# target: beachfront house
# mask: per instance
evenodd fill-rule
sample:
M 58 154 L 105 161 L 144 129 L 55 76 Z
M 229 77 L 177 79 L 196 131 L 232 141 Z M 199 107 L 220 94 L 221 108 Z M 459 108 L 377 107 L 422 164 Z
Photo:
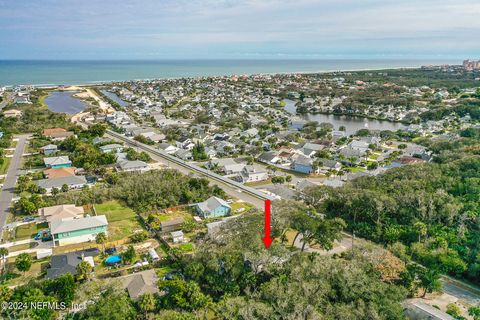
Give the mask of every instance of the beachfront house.
M 229 204 L 224 200 L 214 196 L 210 197 L 210 198 L 203 202 L 197 203 L 196 208 L 197 212 L 201 217 L 206 218 L 222 217 L 227 215 L 231 212 L 231 208 Z

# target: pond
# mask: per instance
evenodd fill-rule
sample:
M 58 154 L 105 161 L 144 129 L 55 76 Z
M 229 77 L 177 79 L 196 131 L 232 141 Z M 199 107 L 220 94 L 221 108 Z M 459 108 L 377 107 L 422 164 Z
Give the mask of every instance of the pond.
M 344 126 L 348 135 L 355 134 L 359 129 L 380 130 L 389 130 L 394 131 L 406 128 L 406 126 L 402 123 L 385 120 L 379 120 L 361 117 L 341 115 L 325 114 L 296 114 L 296 110 L 295 101 L 289 99 L 285 99 L 285 110 L 303 120 L 312 121 L 316 121 L 319 123 L 331 123 L 336 131 L 340 126 Z
M 128 103 L 123 100 L 116 94 L 107 90 L 100 90 L 103 95 L 104 95 L 113 101 L 117 103 L 122 107 L 124 107 L 128 106 Z
M 78 92 L 74 91 L 51 91 L 45 99 L 45 103 L 51 111 L 60 113 L 75 114 L 85 110 L 86 104 L 82 101 L 72 96 Z

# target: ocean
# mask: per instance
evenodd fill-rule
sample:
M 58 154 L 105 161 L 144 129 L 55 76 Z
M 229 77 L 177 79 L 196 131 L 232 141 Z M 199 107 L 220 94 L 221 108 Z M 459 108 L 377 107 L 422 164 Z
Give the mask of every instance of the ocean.
M 369 70 L 408 67 L 418 67 L 431 64 L 460 64 L 460 61 L 436 60 L 403 60 L 383 59 L 369 60 L 365 59 L 351 60 L 275 60 L 194 60 L 104 61 L 46 61 L 0 60 L 0 86 L 30 85 L 58 85 L 89 84 L 102 82 L 145 79 L 230 75 L 270 73 L 319 72 L 345 70 Z

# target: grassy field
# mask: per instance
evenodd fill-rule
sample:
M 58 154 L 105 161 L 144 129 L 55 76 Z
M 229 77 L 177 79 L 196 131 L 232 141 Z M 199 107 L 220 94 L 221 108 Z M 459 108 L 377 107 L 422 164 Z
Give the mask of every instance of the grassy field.
M 271 183 L 271 179 L 267 179 L 267 180 L 251 182 L 245 183 L 246 186 L 248 186 L 252 187 L 264 185 L 269 184 Z
M 0 174 L 2 174 L 2 175 L 6 173 L 8 169 L 9 165 L 11 161 L 11 158 L 8 158 L 4 157 L 3 159 L 3 163 L 0 166 Z
M 238 201 L 230 204 L 232 214 L 239 213 L 243 213 L 248 211 L 253 208 L 254 208 L 254 206 L 246 202 L 242 202 Z M 237 211 L 241 209 L 242 208 L 244 208 L 244 210 L 240 211 L 242 212 Z
M 8 249 L 10 253 L 11 252 L 20 251 L 30 249 L 35 247 L 39 245 L 38 244 L 37 242 L 31 242 L 29 243 L 21 244 L 9 247 Z
M 31 267 L 28 271 L 24 273 L 17 270 L 14 264 L 14 259 L 8 261 L 6 268 L 6 274 L 4 278 L 9 286 L 15 286 L 19 285 L 24 284 L 31 280 L 37 280 L 45 271 L 49 264 L 50 257 L 45 259 L 37 260 L 34 259 Z
M 108 241 L 115 241 L 123 239 L 130 236 L 136 230 L 143 228 L 139 221 L 139 218 L 133 210 L 120 204 L 119 202 L 115 201 L 110 201 L 102 204 L 96 204 L 95 207 L 97 215 L 106 215 L 109 224 L 108 229 Z
M 15 229 L 15 238 L 18 242 L 18 240 L 22 240 L 32 238 L 40 231 L 46 229 L 48 229 L 48 224 L 45 222 L 38 224 L 32 223 L 19 226 Z

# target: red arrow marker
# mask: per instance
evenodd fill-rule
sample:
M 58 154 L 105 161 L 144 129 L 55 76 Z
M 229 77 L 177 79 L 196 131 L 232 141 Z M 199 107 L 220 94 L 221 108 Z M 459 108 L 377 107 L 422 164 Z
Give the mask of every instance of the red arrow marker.
M 273 240 L 273 239 L 270 234 L 271 226 L 270 216 L 271 212 L 270 209 L 271 205 L 270 200 L 265 200 L 265 219 L 264 236 L 262 239 L 267 250 L 269 248 Z

